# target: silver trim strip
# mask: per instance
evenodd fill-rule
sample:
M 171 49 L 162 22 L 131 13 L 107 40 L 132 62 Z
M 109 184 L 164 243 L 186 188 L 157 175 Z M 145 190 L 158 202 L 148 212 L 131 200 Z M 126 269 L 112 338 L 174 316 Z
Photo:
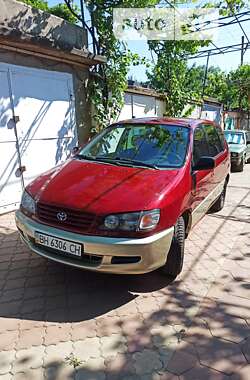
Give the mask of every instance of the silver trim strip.
M 218 185 L 217 185 L 215 189 L 210 193 L 208 195 L 192 212 L 192 226 L 191 228 L 204 216 L 211 206 L 217 199 L 221 193 L 223 189 L 225 183 L 225 179 Z

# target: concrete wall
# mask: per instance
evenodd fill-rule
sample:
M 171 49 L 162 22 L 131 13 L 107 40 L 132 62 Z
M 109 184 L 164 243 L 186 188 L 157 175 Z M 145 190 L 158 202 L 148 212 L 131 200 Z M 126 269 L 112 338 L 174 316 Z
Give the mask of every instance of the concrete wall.
M 134 116 L 135 118 L 142 117 L 163 116 L 164 108 L 164 101 L 152 95 L 137 94 L 128 92 L 126 92 L 124 98 L 125 103 L 120 113 L 118 120 L 123 120 L 131 118 Z
M 0 35 L 13 38 L 25 39 L 29 38 L 30 40 L 46 46 L 58 47 L 67 50 L 71 50 L 72 48 L 81 49 L 87 46 L 87 35 L 86 31 L 79 27 L 71 24 L 60 18 L 32 7 L 20 2 L 12 0 L 0 0 Z
M 147 95 L 145 93 L 145 89 L 141 89 L 142 94 L 137 93 L 140 91 L 140 88 L 135 88 L 136 93 L 133 93 L 133 89 L 125 93 L 124 99 L 125 103 L 120 113 L 118 120 L 123 120 L 128 119 L 133 117 L 162 117 L 165 112 L 165 102 L 164 98 L 155 93 L 151 89 L 151 93 Z M 213 104 L 205 101 L 203 105 L 195 102 L 189 103 L 185 106 L 182 113 L 182 117 L 186 117 L 185 116 L 196 119 L 201 118 L 216 121 L 219 125 L 221 122 L 222 107 L 221 104 Z

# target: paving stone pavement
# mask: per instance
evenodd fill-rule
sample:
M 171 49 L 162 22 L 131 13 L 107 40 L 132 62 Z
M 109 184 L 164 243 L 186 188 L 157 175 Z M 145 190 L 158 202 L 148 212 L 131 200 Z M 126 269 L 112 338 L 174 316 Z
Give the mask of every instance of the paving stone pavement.
M 244 173 L 232 173 L 228 189 L 226 206 L 220 213 L 208 215 L 194 228 L 186 242 L 186 253 L 183 273 L 173 282 L 158 271 L 146 275 L 132 276 L 107 275 L 78 270 L 48 261 L 33 254 L 20 242 L 15 226 L 13 213 L 0 217 L 0 380 L 7 380 L 140 380 L 250 380 L 250 165 L 246 165 Z

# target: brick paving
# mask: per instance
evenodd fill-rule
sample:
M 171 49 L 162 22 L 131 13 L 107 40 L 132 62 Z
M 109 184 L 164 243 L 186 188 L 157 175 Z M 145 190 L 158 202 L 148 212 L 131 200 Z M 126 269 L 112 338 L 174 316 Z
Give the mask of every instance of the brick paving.
M 31 253 L 20 241 L 15 227 L 13 214 L 0 216 L 0 380 L 140 380 L 250 380 L 250 165 L 246 165 L 244 173 L 233 173 L 229 184 L 226 207 L 220 213 L 206 216 L 193 230 L 186 242 L 186 253 L 183 273 L 173 282 L 157 271 L 151 274 L 135 276 L 118 276 L 86 272 L 50 262 Z

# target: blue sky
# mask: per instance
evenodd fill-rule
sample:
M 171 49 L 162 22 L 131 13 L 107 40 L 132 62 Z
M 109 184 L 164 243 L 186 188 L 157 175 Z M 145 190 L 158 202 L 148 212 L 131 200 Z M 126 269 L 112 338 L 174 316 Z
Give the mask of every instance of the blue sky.
M 218 29 L 216 38 L 213 42 L 219 47 L 225 46 L 233 44 L 237 44 L 241 43 L 241 37 L 243 34 L 238 24 L 228 26 L 224 27 Z M 222 54 L 210 57 L 209 65 L 218 66 L 223 70 L 227 72 L 238 67 L 240 63 L 240 51 L 224 54 Z M 128 44 L 129 48 L 134 52 L 139 54 L 140 56 L 144 56 L 151 60 L 151 55 L 148 49 L 146 41 L 130 41 Z M 132 67 L 129 74 L 139 81 L 143 81 L 147 79 L 146 75 L 146 71 L 144 66 L 138 66 L 136 67 Z M 206 58 L 200 58 L 198 59 L 193 59 L 189 60 L 190 64 L 196 63 L 197 65 L 201 65 L 206 64 Z M 250 19 L 249 21 L 242 23 L 242 25 L 250 40 Z M 250 63 L 250 48 L 245 52 L 244 59 L 244 63 Z M 49 5 L 53 5 L 57 4 L 63 0 L 48 0 Z M 208 48 L 215 48 L 211 44 Z M 88 14 L 86 14 L 86 21 L 88 18 Z M 77 0 L 73 1 L 77 4 Z

